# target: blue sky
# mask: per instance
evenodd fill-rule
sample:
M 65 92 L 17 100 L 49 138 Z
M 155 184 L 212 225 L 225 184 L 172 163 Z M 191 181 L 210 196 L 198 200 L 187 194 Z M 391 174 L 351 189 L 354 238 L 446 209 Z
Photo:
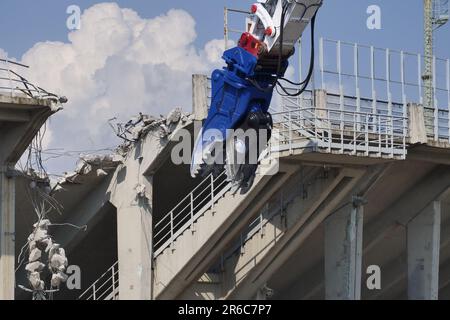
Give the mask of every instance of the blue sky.
M 422 0 L 324 0 L 325 4 L 321 11 L 318 26 L 318 35 L 331 38 L 363 43 L 415 52 L 422 52 Z M 49 40 L 67 41 L 67 32 L 65 25 L 67 17 L 65 12 L 67 7 L 72 4 L 79 5 L 82 10 L 102 1 L 84 0 L 1 0 L 0 5 L 1 18 L 0 23 L 0 47 L 9 52 L 10 56 L 19 57 L 37 42 Z M 221 38 L 223 31 L 223 6 L 247 9 L 253 1 L 239 0 L 167 0 L 163 1 L 145 0 L 121 0 L 116 2 L 122 7 L 132 8 L 145 18 L 151 18 L 161 14 L 172 8 L 181 8 L 189 12 L 196 19 L 198 37 L 196 42 L 199 46 L 214 38 Z M 382 12 L 382 30 L 371 31 L 366 28 L 366 8 L 372 4 L 380 5 Z M 437 32 L 436 47 L 436 55 L 443 57 L 450 57 L 450 26 L 447 25 Z M 239 25 L 240 20 L 234 20 L 234 25 Z

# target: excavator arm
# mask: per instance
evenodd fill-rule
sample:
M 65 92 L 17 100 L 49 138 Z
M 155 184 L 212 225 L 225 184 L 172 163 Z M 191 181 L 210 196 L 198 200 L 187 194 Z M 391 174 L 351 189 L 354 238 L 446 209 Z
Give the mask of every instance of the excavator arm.
M 316 13 L 322 4 L 322 0 L 261 0 L 251 6 L 251 22 L 249 30 L 242 35 L 237 46 L 224 52 L 223 56 L 226 66 L 221 70 L 215 70 L 212 74 L 212 100 L 209 112 L 195 143 L 190 172 L 193 177 L 221 172 L 225 168 L 229 180 L 244 194 L 251 186 L 258 164 L 258 159 L 270 138 L 273 124 L 271 116 L 268 111 L 275 88 L 284 75 L 288 66 L 288 59 L 294 54 L 295 45 L 310 22 L 314 25 Z M 309 82 L 308 78 L 299 84 L 300 88 L 296 95 L 301 93 Z

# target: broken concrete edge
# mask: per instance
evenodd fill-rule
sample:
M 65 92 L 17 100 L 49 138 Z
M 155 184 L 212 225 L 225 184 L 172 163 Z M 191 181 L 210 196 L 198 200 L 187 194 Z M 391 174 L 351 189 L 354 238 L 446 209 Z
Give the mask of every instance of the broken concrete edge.
M 145 140 L 150 133 L 158 133 L 161 147 L 158 152 L 161 153 L 175 134 L 181 129 L 189 125 L 193 120 L 193 115 L 189 113 L 183 113 L 180 108 L 176 108 L 165 117 L 156 118 L 152 116 L 141 114 L 133 118 L 128 122 L 130 131 L 133 136 L 134 141 L 127 141 L 117 146 L 115 153 L 107 154 L 93 154 L 81 155 L 74 171 L 65 173 L 63 177 L 59 179 L 53 189 L 55 191 L 62 189 L 64 184 L 75 184 L 82 183 L 80 177 L 91 174 L 94 170 L 98 176 L 107 176 L 112 172 L 116 170 L 118 166 L 124 163 L 128 156 L 132 154 L 138 143 Z
M 116 132 L 116 135 L 125 141 L 117 147 L 117 152 L 126 158 L 136 146 L 140 142 L 146 139 L 149 133 L 157 133 L 162 145 L 180 125 L 183 126 L 192 119 L 193 115 L 188 113 L 183 113 L 182 108 L 175 108 L 165 117 L 161 115 L 159 119 L 150 115 L 140 114 L 131 118 L 126 124 L 116 124 L 118 128 L 122 128 L 122 132 Z
M 16 94 L 13 96 L 2 93 L 0 93 L 0 104 L 6 104 L 19 106 L 40 107 L 46 107 L 50 109 L 53 114 L 63 109 L 62 104 L 67 102 L 67 98 L 63 97 L 56 96 L 42 97 L 43 98 L 35 97 L 31 97 L 24 94 Z
M 68 184 L 76 184 L 81 183 L 80 178 L 90 174 L 94 171 L 96 171 L 96 175 L 100 177 L 107 176 L 110 172 L 114 170 L 123 162 L 123 158 L 117 154 L 108 154 L 106 155 L 81 155 L 77 164 L 75 171 L 71 172 L 65 173 L 63 177 L 58 180 L 56 184 L 53 188 L 53 191 L 57 191 L 61 189 L 63 185 Z

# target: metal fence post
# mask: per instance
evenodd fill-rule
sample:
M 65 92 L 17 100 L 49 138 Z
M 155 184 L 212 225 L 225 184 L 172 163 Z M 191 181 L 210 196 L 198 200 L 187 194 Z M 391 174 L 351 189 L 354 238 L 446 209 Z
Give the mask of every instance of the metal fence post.
M 112 269 L 112 294 L 114 298 L 116 288 L 115 285 L 115 266 L 113 266 Z
M 211 183 L 210 181 L 211 185 L 211 208 L 213 215 L 214 213 L 214 203 L 215 199 L 214 198 L 214 177 L 212 173 L 211 175 Z
M 14 91 L 13 84 L 11 76 L 11 71 L 9 67 L 9 63 L 8 63 L 5 58 L 5 64 L 8 76 L 10 88 L 11 90 L 11 97 L 15 96 L 14 95 Z
M 393 159 L 394 155 L 394 121 L 392 116 L 390 120 L 391 122 L 391 131 L 390 129 L 391 137 L 391 155 Z
M 447 59 L 446 64 L 447 68 L 446 73 L 447 91 L 447 100 L 448 98 L 447 105 L 448 129 L 448 138 L 450 143 L 450 59 Z
M 289 112 L 289 151 L 291 155 L 292 153 L 292 115 L 290 110 Z
M 94 283 L 93 290 L 93 295 L 92 296 L 94 301 L 97 300 L 96 293 L 96 286 Z
M 435 108 L 434 109 L 434 137 L 435 141 L 439 141 L 439 111 L 438 100 L 436 94 L 437 88 L 436 76 L 433 76 L 433 84 L 432 82 L 433 88 L 433 105 L 429 107 Z M 436 75 L 436 58 L 437 57 L 433 56 L 433 75 Z
M 190 195 L 190 226 L 192 234 L 194 231 L 195 233 L 194 226 L 194 196 L 192 192 Z
M 226 6 L 224 9 L 224 40 L 225 50 L 229 49 L 228 48 L 228 36 L 229 38 L 228 30 L 228 9 Z
M 377 123 L 378 129 L 377 127 L 378 135 L 378 139 L 379 153 L 379 157 L 381 157 L 382 153 L 382 138 L 381 121 L 381 116 L 379 115 L 377 116 L 378 120 Z
M 171 236 L 170 239 L 172 250 L 174 250 L 174 227 L 173 229 L 174 225 L 173 216 L 173 211 L 171 211 L 170 214 L 170 232 Z
M 357 152 L 357 130 L 358 130 L 360 114 L 358 113 L 359 114 L 354 114 L 353 125 L 353 139 L 354 139 L 353 143 L 354 147 L 354 151 L 353 151 L 356 156 Z
M 367 156 L 369 156 L 369 116 L 366 115 L 366 126 L 365 139 L 366 155 Z

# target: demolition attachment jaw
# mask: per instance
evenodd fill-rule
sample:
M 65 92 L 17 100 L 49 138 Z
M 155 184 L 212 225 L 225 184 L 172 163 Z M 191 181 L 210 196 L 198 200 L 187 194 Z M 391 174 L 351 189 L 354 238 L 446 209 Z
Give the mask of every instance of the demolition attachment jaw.
M 223 57 L 227 66 L 222 70 L 215 70 L 212 75 L 212 96 L 210 110 L 195 143 L 191 166 L 191 177 L 205 176 L 211 173 L 218 174 L 225 169 L 228 179 L 243 193 L 247 192 L 252 185 L 261 155 L 270 139 L 273 125 L 271 116 L 268 112 L 274 89 L 279 79 L 283 77 L 288 66 L 288 59 L 293 54 L 295 45 L 310 21 L 314 21 L 315 15 L 323 0 L 260 0 L 251 7 L 252 21 L 249 30 L 242 35 L 237 46 L 224 52 Z
M 239 46 L 226 51 L 223 57 L 227 64 L 225 70 L 216 70 L 212 75 L 212 101 L 208 116 L 196 140 L 191 167 L 191 173 L 193 177 L 200 175 L 204 176 L 210 173 L 220 173 L 225 166 L 229 181 L 244 187 L 252 180 L 258 166 L 258 158 L 263 150 L 260 141 L 265 141 L 264 148 L 266 147 L 272 128 L 272 121 L 268 109 L 271 101 L 276 78 L 272 70 L 262 68 L 258 63 L 258 53 L 261 43 L 249 35 L 242 35 L 246 40 L 241 42 Z

